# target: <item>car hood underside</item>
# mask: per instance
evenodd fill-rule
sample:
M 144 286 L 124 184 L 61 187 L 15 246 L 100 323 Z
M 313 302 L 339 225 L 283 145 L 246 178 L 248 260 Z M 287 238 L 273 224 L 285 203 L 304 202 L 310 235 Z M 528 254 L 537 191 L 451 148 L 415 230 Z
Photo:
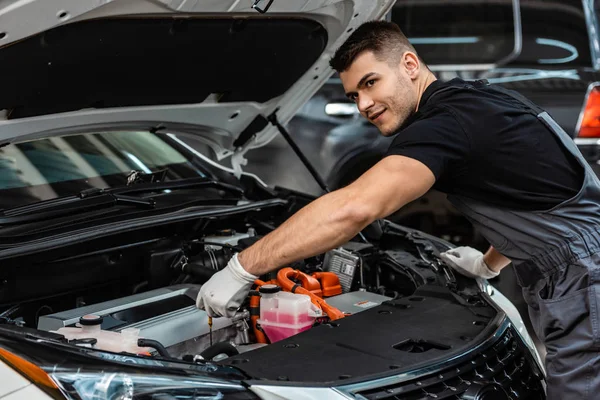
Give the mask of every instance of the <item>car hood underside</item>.
M 333 53 L 361 22 L 383 17 L 392 4 L 392 0 L 275 0 L 265 14 L 257 12 L 248 1 L 213 1 L 191 2 L 142 0 L 89 1 L 74 0 L 48 3 L 44 1 L 5 1 L 0 7 L 0 75 L 7 77 L 0 98 L 0 144 L 91 129 L 131 128 L 169 131 L 201 137 L 211 146 L 220 160 L 235 152 L 257 147 L 269 142 L 278 133 L 264 119 L 275 112 L 280 122 L 286 123 L 302 104 L 309 99 L 332 73 L 328 63 Z

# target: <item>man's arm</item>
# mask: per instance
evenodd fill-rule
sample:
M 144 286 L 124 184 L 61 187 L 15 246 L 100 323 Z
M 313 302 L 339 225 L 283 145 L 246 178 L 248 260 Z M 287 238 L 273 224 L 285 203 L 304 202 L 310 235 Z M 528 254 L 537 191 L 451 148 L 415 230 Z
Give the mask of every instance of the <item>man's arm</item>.
M 500 272 L 504 268 L 510 264 L 511 260 L 499 253 L 494 247 L 490 246 L 488 250 L 484 255 L 483 259 L 489 269 L 495 272 Z
M 328 251 L 348 241 L 356 235 L 365 227 L 375 220 L 389 215 L 427 192 L 435 182 L 435 177 L 429 168 L 419 161 L 399 155 L 387 156 L 353 183 L 346 187 L 325 195 L 311 203 L 296 213 L 278 228 L 252 246 L 240 253 L 238 257 L 240 263 L 246 271 L 254 275 L 261 275 L 287 264 Z

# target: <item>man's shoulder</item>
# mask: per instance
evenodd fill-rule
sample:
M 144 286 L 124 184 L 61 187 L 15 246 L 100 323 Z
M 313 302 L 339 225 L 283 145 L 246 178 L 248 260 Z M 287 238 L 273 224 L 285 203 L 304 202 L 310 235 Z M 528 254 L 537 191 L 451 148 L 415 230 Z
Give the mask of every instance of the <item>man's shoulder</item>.
M 428 140 L 439 139 L 447 140 L 452 138 L 456 138 L 456 134 L 464 135 L 464 128 L 452 107 L 445 104 L 441 104 L 424 109 L 420 111 L 413 116 L 412 120 L 400 129 L 394 140 L 397 143 Z
M 457 122 L 456 110 L 452 108 L 452 104 L 445 103 L 441 103 L 433 104 L 429 104 L 416 112 L 407 122 L 399 132 L 403 132 L 413 130 L 422 130 L 426 128 L 451 125 Z
M 490 84 L 483 80 L 467 81 L 457 78 L 450 81 L 441 83 L 431 95 L 421 113 L 426 118 L 447 114 L 452 115 L 467 131 L 469 126 L 475 125 L 478 129 L 482 126 L 506 114 L 516 115 L 521 113 L 527 114 L 526 109 L 505 90 L 497 90 L 498 86 Z

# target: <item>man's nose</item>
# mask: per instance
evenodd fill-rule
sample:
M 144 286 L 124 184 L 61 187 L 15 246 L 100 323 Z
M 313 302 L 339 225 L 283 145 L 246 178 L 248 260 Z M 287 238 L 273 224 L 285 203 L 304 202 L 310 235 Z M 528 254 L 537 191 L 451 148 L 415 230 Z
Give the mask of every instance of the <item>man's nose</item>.
M 360 112 L 364 114 L 372 107 L 374 103 L 372 99 L 368 96 L 364 95 L 360 95 L 357 102 L 357 106 Z

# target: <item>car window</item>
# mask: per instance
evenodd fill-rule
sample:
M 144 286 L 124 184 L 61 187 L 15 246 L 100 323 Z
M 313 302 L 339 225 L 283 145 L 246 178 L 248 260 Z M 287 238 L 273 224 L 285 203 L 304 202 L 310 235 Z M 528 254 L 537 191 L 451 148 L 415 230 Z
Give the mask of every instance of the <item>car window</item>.
M 476 1 L 407 1 L 399 0 L 394 7 L 391 16 L 392 20 L 399 25 L 410 40 L 423 60 L 430 65 L 481 64 L 494 63 L 508 56 L 513 50 L 515 38 L 514 32 L 512 0 L 494 2 Z M 545 1 L 535 0 L 520 0 L 520 10 L 522 30 L 522 52 L 509 66 L 591 67 L 590 44 L 582 2 L 578 0 Z
M 129 174 L 134 170 L 150 173 L 167 168 L 167 179 L 178 179 L 205 176 L 204 172 L 191 162 L 191 156 L 175 146 L 166 135 L 155 134 L 148 132 L 133 132 L 114 132 L 92 133 L 54 137 L 8 145 L 0 148 L 0 209 L 77 193 L 88 188 L 107 188 L 125 185 Z

